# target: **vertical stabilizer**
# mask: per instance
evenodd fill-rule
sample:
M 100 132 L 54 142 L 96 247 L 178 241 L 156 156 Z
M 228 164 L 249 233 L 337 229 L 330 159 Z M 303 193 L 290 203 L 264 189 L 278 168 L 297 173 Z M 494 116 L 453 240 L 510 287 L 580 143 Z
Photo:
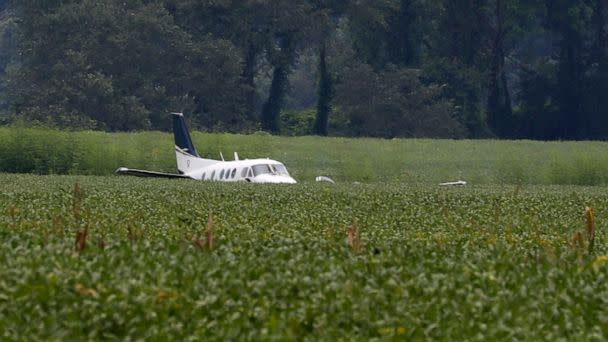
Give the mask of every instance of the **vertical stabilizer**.
M 194 157 L 200 157 L 193 145 L 191 138 L 186 125 L 184 117 L 182 113 L 171 113 L 173 116 L 173 129 L 176 149 L 178 147 L 181 151 Z
M 171 113 L 173 117 L 173 128 L 175 143 L 175 147 L 177 167 L 178 171 L 182 174 L 193 174 L 193 173 L 217 162 L 214 160 L 200 158 L 200 157 L 193 144 L 182 113 Z

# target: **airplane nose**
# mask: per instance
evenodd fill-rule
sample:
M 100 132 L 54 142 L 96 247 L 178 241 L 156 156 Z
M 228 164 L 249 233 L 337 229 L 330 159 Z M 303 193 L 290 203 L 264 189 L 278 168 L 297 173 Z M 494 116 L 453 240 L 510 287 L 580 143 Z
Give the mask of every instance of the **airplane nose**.
M 253 181 L 257 183 L 263 183 L 284 184 L 297 184 L 296 180 L 289 176 L 283 176 L 275 175 L 263 174 L 253 178 Z
M 295 184 L 297 183 L 296 180 L 289 176 L 273 176 L 272 183 L 283 184 Z

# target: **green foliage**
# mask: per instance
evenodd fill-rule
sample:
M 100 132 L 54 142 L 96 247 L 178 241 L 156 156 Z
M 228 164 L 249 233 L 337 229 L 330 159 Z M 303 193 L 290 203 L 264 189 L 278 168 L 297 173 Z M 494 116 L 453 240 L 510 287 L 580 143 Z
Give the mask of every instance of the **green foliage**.
M 399 1 L 393 0 L 365 0 L 361 1 L 353 1 L 348 4 L 347 9 L 349 24 L 349 30 L 352 37 L 352 46 L 356 53 L 359 61 L 377 68 L 381 68 L 388 64 L 386 47 L 390 29 L 390 20 L 393 15 L 400 7 Z M 404 32 L 397 32 L 398 35 Z
M 193 339 L 217 340 L 244 339 L 400 339 L 466 340 L 481 339 L 557 340 L 565 337 L 578 340 L 603 339 L 608 333 L 604 305 L 608 267 L 604 214 L 608 209 L 605 188 L 565 187 L 471 187 L 451 189 L 391 184 L 328 186 L 308 183 L 289 186 L 212 183 L 114 177 L 35 176 L 0 174 L 0 209 L 0 248 L 0 335 L 6 340 Z M 584 208 L 589 205 L 598 213 L 595 255 L 568 244 L 575 232 L 585 228 Z M 213 213 L 214 249 L 198 250 L 191 239 L 204 239 L 209 212 Z M 356 251 L 347 244 L 348 225 L 355 226 L 362 245 Z M 86 247 L 78 252 L 74 245 L 76 231 L 87 227 Z M 81 196 L 74 196 L 75 182 L 83 190 Z
M 441 87 L 422 85 L 417 70 L 393 67 L 379 73 L 375 72 L 369 65 L 361 64 L 353 67 L 342 79 L 336 90 L 336 101 L 344 115 L 348 117 L 351 131 L 358 136 L 375 136 L 391 138 L 396 137 L 425 137 L 459 138 L 464 136 L 465 131 L 460 123 L 452 117 L 451 103 L 441 97 Z
M 330 176 L 339 182 L 383 182 L 417 184 L 434 184 L 451 180 L 462 179 L 474 184 L 567 184 L 600 185 L 608 184 L 608 158 L 605 153 L 608 144 L 600 142 L 562 142 L 441 140 L 417 139 L 362 139 L 303 137 L 277 137 L 261 131 L 250 135 L 216 134 L 192 132 L 194 143 L 202 157 L 219 159 L 219 152 L 230 157 L 235 150 L 243 158 L 268 157 L 283 161 L 298 181 L 310 181 L 320 175 Z M 33 172 L 43 174 L 71 174 L 108 175 L 121 166 L 158 171 L 175 172 L 175 159 L 172 134 L 157 132 L 123 133 L 107 133 L 90 131 L 74 132 L 18 127 L 0 128 L 0 172 Z M 309 132 L 314 118 L 314 110 L 286 116 L 290 118 L 302 116 L 301 122 L 285 121 L 294 135 Z
M 230 122 L 230 114 L 239 116 L 238 101 L 225 100 L 238 91 L 239 63 L 231 45 L 208 37 L 195 40 L 176 26 L 166 9 L 159 2 L 130 1 L 110 1 L 102 3 L 95 1 L 71 1 L 53 4 L 42 10 L 38 1 L 20 1 L 14 5 L 20 37 L 19 52 L 22 58 L 22 65 L 12 81 L 10 93 L 17 114 L 28 119 L 57 124 L 62 127 L 97 128 L 112 130 L 129 130 L 165 126 L 165 115 L 168 111 L 189 109 L 197 117 L 202 117 L 205 111 L 211 111 Z M 192 105 L 192 97 L 205 99 Z M 209 126 L 218 118 L 206 118 Z
M 313 134 L 313 130 L 315 119 L 317 114 L 316 111 L 311 109 L 312 110 L 292 111 L 285 111 L 281 113 L 281 131 L 283 135 L 294 136 L 310 135 Z
M 444 58 L 443 59 L 427 64 L 423 70 L 422 77 L 424 81 L 441 85 L 441 93 L 445 99 L 454 99 L 451 103 L 454 108 L 450 111 L 458 123 L 466 128 L 466 133 L 468 138 L 477 138 L 490 136 L 482 116 L 482 112 L 480 106 L 482 75 L 480 71 L 475 67 L 463 65 L 458 59 Z
M 518 131 L 521 136 L 526 136 L 537 139 L 548 139 L 558 134 L 559 124 L 552 118 L 555 118 L 559 109 L 558 102 L 555 97 L 557 86 L 557 66 L 554 60 L 539 60 L 533 68 L 523 68 L 521 72 L 521 79 L 520 79 L 522 91 L 521 100 L 521 106 L 519 110 L 521 117 L 521 124 Z
M 21 120 L 51 127 L 121 131 L 170 128 L 165 113 L 178 110 L 188 113 L 193 126 L 205 131 L 250 132 L 261 128 L 273 133 L 295 134 L 288 128 L 283 133 L 281 113 L 299 111 L 317 105 L 319 115 L 312 130 L 317 134 L 389 137 L 397 136 L 560 139 L 605 139 L 608 135 L 605 94 L 608 90 L 608 9 L 605 0 L 543 0 L 522 2 L 513 0 L 404 0 L 312 1 L 301 0 L 219 1 L 172 0 L 44 1 L 37 0 L 5 1 L 0 3 L 0 124 Z M 310 53 L 327 48 L 327 55 Z M 411 72 L 420 73 L 420 81 L 410 76 Z M 421 89 L 411 94 L 404 90 L 416 87 Z M 343 110 L 328 115 L 333 107 Z
M 557 38 L 552 40 L 554 54 L 534 61 L 539 68 L 527 73 L 537 77 L 524 79 L 529 86 L 532 80 L 537 79 L 539 84 L 532 83 L 532 90 L 542 89 L 551 80 L 551 87 L 544 90 L 544 99 L 547 92 L 551 98 L 551 102 L 545 111 L 530 113 L 531 121 L 535 121 L 537 129 L 549 139 L 606 138 L 604 110 L 598 111 L 601 102 L 600 98 L 606 87 L 603 65 L 607 63 L 606 43 L 608 38 L 606 34 L 606 20 L 608 13 L 602 9 L 602 2 L 588 1 L 558 1 L 545 1 L 543 5 L 546 12 L 544 28 Z M 544 60 L 548 59 L 552 64 L 551 74 L 547 73 L 547 68 Z M 531 98 L 535 95 L 528 93 L 522 86 L 526 100 Z
M 14 18 L 9 15 L 5 8 L 7 6 L 0 2 L 0 125 L 6 122 L 6 114 L 9 108 L 9 98 L 7 98 L 7 79 L 12 69 L 14 70 L 16 46 L 16 24 Z

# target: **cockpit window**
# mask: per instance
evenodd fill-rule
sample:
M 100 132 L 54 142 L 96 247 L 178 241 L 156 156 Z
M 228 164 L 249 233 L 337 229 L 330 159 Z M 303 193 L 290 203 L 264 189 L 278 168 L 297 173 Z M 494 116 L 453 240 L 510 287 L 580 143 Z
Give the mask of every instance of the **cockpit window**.
M 272 168 L 273 168 L 276 174 L 281 175 L 289 176 L 289 174 L 287 170 L 284 165 L 280 164 L 272 164 Z
M 264 164 L 258 164 L 260 165 L 256 165 L 252 166 L 253 172 L 255 176 L 257 176 L 263 174 L 271 174 L 272 172 L 269 166 L 270 165 Z

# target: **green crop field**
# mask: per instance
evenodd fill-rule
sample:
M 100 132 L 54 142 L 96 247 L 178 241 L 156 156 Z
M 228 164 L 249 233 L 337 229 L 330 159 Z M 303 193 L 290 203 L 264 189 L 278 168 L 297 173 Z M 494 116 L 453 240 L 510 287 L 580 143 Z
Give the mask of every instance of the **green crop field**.
M 194 132 L 192 137 L 200 155 L 218 160 L 220 151 L 230 160 L 235 150 L 244 158 L 270 157 L 284 162 L 294 177 L 301 181 L 311 181 L 318 175 L 330 176 L 338 182 L 431 184 L 460 179 L 476 184 L 608 185 L 608 142 L 543 142 L 527 141 L 399 139 L 392 140 L 306 137 L 280 137 L 256 134 L 251 135 L 213 134 Z M 175 158 L 173 138 L 171 133 L 151 132 L 129 133 L 73 132 L 15 127 L 0 128 L 0 172 L 51 174 L 108 175 L 121 166 L 162 171 L 175 172 Z
M 0 129 L 0 172 L 0 199 L 0 338 L 9 340 L 164 339 L 400 339 L 406 338 L 455 340 L 474 339 L 604 339 L 608 337 L 608 248 L 606 244 L 608 211 L 608 142 L 576 142 L 399 140 L 293 137 L 193 133 L 193 139 L 201 154 L 215 158 L 238 151 L 242 158 L 269 157 L 283 161 L 300 184 L 280 186 L 143 179 L 112 176 L 118 165 L 170 172 L 175 170 L 172 135 L 159 132 L 125 133 L 75 132 L 12 127 Z M 467 187 L 441 188 L 439 182 L 466 179 Z M 336 185 L 313 183 L 316 175 L 327 175 L 338 181 Z
M 606 241 L 608 205 L 607 187 L 525 185 L 472 185 L 448 189 L 431 184 L 383 183 L 330 185 L 305 182 L 292 186 L 281 186 L 174 181 L 110 176 L 48 176 L 0 174 L 0 337 L 4 340 L 83 340 L 87 339 L 152 340 L 306 339 L 311 340 L 429 339 L 448 340 L 602 340 L 608 337 L 608 261 Z M 589 221 L 584 208 L 593 208 L 595 222 Z M 428 140 L 412 144 L 432 144 Z

